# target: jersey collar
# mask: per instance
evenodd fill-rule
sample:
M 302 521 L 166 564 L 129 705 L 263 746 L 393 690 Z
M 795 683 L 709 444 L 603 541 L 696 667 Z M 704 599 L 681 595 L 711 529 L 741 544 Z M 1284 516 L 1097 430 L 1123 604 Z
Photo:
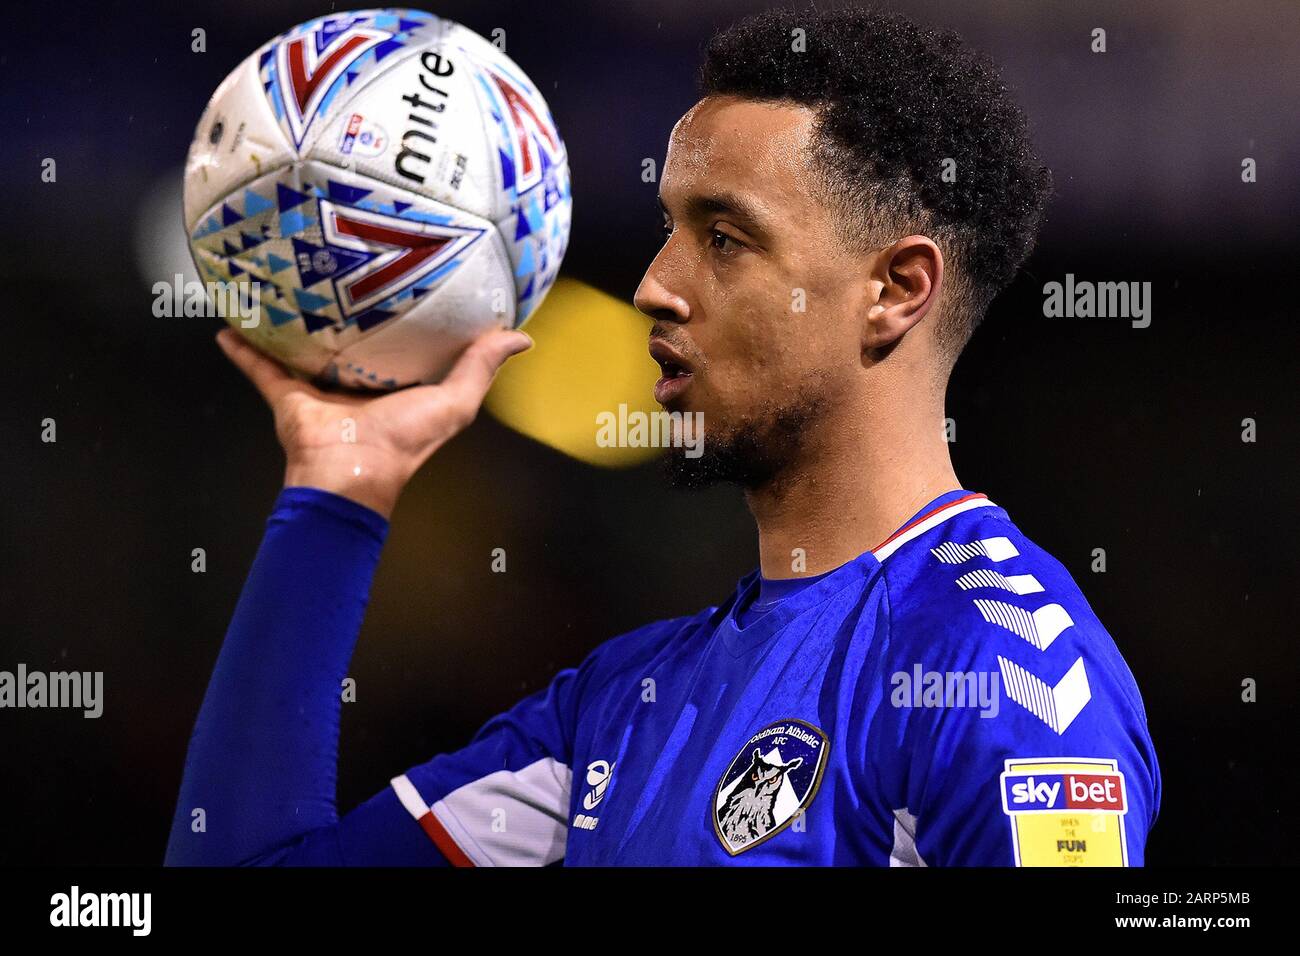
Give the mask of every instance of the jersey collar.
M 741 629 L 736 622 L 736 611 L 759 585 L 760 572 L 757 568 L 741 578 L 730 600 L 719 609 L 718 635 L 729 652 L 737 656 L 764 643 L 770 637 L 801 614 L 823 603 L 838 591 L 870 576 L 880 564 L 904 544 L 956 515 L 973 508 L 996 507 L 984 494 L 961 489 L 939 495 L 878 546 L 824 575 L 822 579 L 783 601 L 779 605 Z
M 928 504 L 910 520 L 870 552 L 881 563 L 904 544 L 962 512 L 981 507 L 997 507 L 985 494 L 958 490 L 940 496 Z

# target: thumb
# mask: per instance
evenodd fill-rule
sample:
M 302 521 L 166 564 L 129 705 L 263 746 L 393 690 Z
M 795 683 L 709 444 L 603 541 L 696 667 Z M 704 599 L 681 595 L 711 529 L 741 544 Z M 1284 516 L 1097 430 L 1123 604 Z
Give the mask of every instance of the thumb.
M 508 358 L 531 348 L 534 341 L 525 333 L 514 330 L 495 330 L 479 337 L 467 347 L 439 386 L 454 404 L 470 406 L 476 412 L 496 373 Z

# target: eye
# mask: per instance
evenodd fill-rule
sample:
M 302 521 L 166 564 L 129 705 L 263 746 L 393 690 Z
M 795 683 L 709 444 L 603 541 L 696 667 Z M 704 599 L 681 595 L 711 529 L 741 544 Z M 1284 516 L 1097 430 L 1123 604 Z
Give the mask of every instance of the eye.
M 725 255 L 731 255 L 743 247 L 740 242 L 714 228 L 710 233 L 710 243 L 713 248 Z

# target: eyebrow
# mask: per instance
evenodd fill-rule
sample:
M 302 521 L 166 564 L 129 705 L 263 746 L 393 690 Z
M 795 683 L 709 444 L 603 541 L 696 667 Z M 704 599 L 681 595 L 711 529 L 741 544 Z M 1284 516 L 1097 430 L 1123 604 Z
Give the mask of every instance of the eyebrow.
M 767 232 L 767 218 L 759 205 L 741 195 L 724 191 L 705 194 L 692 194 L 686 198 L 686 210 L 688 215 L 697 218 L 704 218 L 714 214 L 730 215 L 749 225 L 755 230 L 761 232 Z M 657 196 L 659 206 L 664 215 L 669 215 L 661 196 Z

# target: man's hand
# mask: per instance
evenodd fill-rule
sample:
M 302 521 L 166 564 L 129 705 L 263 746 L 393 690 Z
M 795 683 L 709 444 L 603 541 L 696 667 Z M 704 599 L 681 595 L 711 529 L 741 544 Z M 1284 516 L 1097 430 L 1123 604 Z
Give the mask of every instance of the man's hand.
M 406 482 L 434 451 L 473 421 L 494 376 L 506 359 L 531 347 L 531 339 L 520 331 L 490 330 L 467 347 L 445 379 L 437 385 L 416 386 L 380 395 L 326 392 L 291 375 L 281 364 L 257 351 L 229 327 L 217 334 L 218 345 L 264 396 L 273 413 L 278 438 L 286 454 L 285 486 L 311 486 L 345 496 L 389 517 Z

